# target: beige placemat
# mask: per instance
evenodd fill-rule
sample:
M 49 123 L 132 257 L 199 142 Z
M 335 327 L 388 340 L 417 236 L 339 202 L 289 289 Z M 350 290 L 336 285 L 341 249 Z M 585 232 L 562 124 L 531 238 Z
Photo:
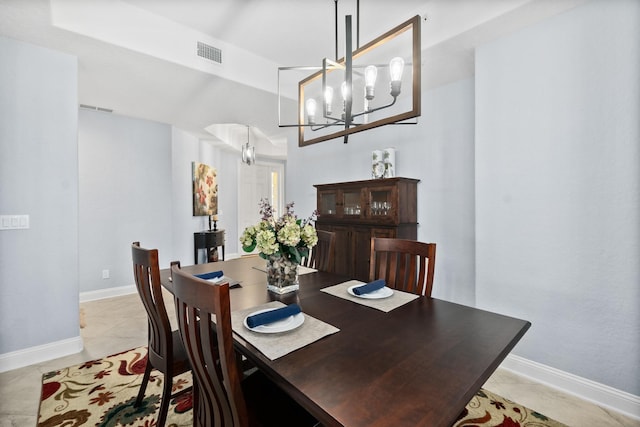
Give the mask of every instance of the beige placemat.
M 271 360 L 274 360 L 296 350 L 314 342 L 326 336 L 339 332 L 339 329 L 333 326 L 304 313 L 305 319 L 303 324 L 294 330 L 280 333 L 271 334 L 259 333 L 248 330 L 243 323 L 245 317 L 251 313 L 262 309 L 271 308 L 276 308 L 286 305 L 278 301 L 272 301 L 272 302 L 248 309 L 231 312 L 232 327 L 233 331 L 255 347 Z
M 363 284 L 365 283 L 357 280 L 351 280 L 342 283 L 321 289 L 321 291 L 344 299 L 352 301 L 359 304 L 374 308 L 385 312 L 389 312 L 419 297 L 420 296 L 402 291 L 393 290 L 393 295 L 387 298 L 379 299 L 370 299 L 355 297 L 349 294 L 347 290 L 350 286 Z
M 316 272 L 319 270 L 311 268 L 305 266 L 299 265 L 298 268 L 298 275 L 302 275 L 310 273 Z M 253 266 L 252 268 L 266 273 L 266 266 Z

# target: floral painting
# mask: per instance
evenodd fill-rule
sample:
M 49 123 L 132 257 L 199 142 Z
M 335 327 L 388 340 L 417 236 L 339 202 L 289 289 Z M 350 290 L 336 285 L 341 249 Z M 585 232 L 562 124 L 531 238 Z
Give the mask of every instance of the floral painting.
M 202 216 L 217 215 L 218 211 L 218 196 L 217 173 L 216 169 L 205 164 L 196 162 L 192 162 L 193 201 L 193 216 Z

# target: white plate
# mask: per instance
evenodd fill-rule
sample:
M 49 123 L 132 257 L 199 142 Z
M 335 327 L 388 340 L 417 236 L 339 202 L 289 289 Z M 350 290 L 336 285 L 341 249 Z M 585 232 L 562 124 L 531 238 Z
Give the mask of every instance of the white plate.
M 367 299 L 380 299 L 387 298 L 393 295 L 393 289 L 386 287 L 386 286 L 375 291 L 360 295 L 353 292 L 353 289 L 364 285 L 366 284 L 360 284 L 354 285 L 349 287 L 347 291 L 351 295 L 355 297 Z
M 247 317 L 257 314 L 275 310 L 272 308 L 251 312 L 243 321 L 245 327 L 252 331 L 260 333 L 277 333 L 289 331 L 301 326 L 304 322 L 304 314 L 301 312 L 278 321 L 253 327 L 249 327 L 247 323 Z

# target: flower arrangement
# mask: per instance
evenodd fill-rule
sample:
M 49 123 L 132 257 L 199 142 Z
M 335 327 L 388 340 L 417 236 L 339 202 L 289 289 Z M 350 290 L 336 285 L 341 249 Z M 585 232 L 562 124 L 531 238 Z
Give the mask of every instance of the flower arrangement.
M 293 210 L 294 202 L 287 204 L 285 213 L 279 218 L 275 218 L 273 208 L 267 199 L 261 199 L 260 204 L 260 212 L 262 219 L 257 225 L 248 227 L 244 230 L 240 240 L 244 251 L 251 252 L 258 248 L 260 257 L 267 260 L 273 257 L 282 257 L 299 265 L 300 261 L 309 255 L 309 249 L 317 244 L 318 238 L 313 222 L 318 214 L 314 211 L 310 217 L 304 220 L 298 219 Z

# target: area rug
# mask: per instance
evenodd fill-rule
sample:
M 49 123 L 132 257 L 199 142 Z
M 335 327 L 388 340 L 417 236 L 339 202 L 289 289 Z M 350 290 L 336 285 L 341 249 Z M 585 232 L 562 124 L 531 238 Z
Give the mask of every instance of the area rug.
M 147 347 L 141 347 L 100 359 L 44 374 L 38 419 L 38 427 L 59 426 L 71 427 L 84 426 L 118 426 L 155 427 L 157 412 L 159 408 L 164 378 L 158 371 L 153 371 L 146 391 L 145 398 L 140 406 L 133 407 L 146 365 Z M 461 427 L 563 427 L 563 425 L 523 406 L 485 390 L 481 389 L 469 403 L 454 426 Z M 169 408 L 166 427 L 192 426 L 192 403 L 190 391 L 172 400 Z M 175 378 L 173 386 L 174 392 L 187 388 L 191 385 L 191 375 L 187 373 Z

